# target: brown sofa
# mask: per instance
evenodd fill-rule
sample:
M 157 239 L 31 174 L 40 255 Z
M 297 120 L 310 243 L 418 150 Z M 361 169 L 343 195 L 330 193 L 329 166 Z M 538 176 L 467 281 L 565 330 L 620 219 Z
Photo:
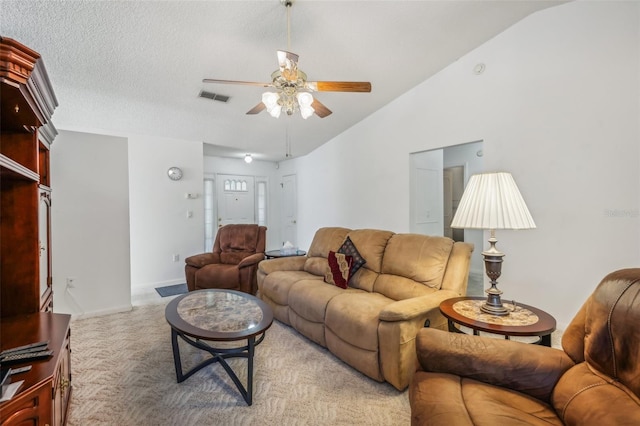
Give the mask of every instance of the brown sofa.
M 390 231 L 366 229 L 354 230 L 333 227 L 318 229 L 306 256 L 264 260 L 259 265 L 257 278 L 260 297 L 273 308 L 275 319 L 291 326 L 303 335 L 326 348 L 342 360 L 373 379 L 388 382 L 400 390 L 407 387 L 416 364 L 415 341 L 416 334 L 428 320 L 431 327 L 446 328 L 446 322 L 439 312 L 438 305 L 443 299 L 465 295 L 467 286 L 470 258 L 473 246 L 466 243 L 454 243 L 451 239 L 413 234 L 396 234 Z M 338 252 L 348 236 L 366 262 L 352 277 L 346 289 L 325 282 L 325 276 L 329 269 L 327 259 L 330 251 Z
M 606 276 L 576 315 L 562 337 L 562 350 L 518 342 L 449 333 L 438 330 L 424 329 L 417 335 L 418 370 L 412 380 L 409 392 L 413 425 L 447 426 L 452 425 L 640 425 L 640 328 L 640 268 L 617 271 Z
M 213 288 L 238 290 L 250 294 L 255 294 L 257 290 L 256 272 L 258 263 L 265 258 L 266 227 L 253 224 L 228 224 L 218 229 L 212 252 L 193 255 L 185 259 L 185 273 L 188 291 Z

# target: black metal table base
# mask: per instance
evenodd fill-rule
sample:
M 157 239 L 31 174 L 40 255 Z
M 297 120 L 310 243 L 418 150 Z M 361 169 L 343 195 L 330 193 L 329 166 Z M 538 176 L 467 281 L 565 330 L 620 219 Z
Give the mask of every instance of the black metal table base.
M 215 348 L 198 339 L 194 339 L 179 332 L 172 328 L 171 333 L 174 362 L 176 373 L 177 382 L 179 383 L 185 380 L 203 368 L 217 362 L 222 366 L 234 383 L 248 405 L 252 405 L 253 377 L 253 362 L 255 347 L 262 342 L 266 334 L 264 332 L 257 341 L 254 335 L 247 339 L 247 345 L 235 348 Z M 183 373 L 178 343 L 178 336 L 187 343 L 195 347 L 210 353 L 212 357 L 205 360 L 200 363 L 187 372 Z M 229 358 L 239 358 L 247 358 L 247 384 L 246 389 L 238 377 L 226 361 Z

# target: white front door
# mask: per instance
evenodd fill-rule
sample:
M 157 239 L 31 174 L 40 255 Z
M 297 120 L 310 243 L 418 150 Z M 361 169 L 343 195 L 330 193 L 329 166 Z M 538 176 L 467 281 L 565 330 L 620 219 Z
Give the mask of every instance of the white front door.
M 410 232 L 427 235 L 440 236 L 444 235 L 443 198 L 443 149 L 427 151 L 411 154 L 410 194 Z
M 297 240 L 297 187 L 296 174 L 283 176 L 281 187 L 282 187 L 282 217 L 281 245 L 288 241 L 289 242 L 296 246 L 298 245 Z
M 227 224 L 251 224 L 256 223 L 255 214 L 254 177 L 250 176 L 230 175 L 217 175 L 217 195 L 218 228 Z

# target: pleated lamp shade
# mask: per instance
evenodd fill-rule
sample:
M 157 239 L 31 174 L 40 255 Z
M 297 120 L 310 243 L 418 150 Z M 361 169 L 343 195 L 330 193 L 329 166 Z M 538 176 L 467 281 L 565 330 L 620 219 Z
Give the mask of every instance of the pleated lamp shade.
M 534 222 L 513 178 L 510 173 L 500 172 L 473 175 L 468 182 L 451 225 L 452 228 L 480 229 L 531 229 L 536 227 Z

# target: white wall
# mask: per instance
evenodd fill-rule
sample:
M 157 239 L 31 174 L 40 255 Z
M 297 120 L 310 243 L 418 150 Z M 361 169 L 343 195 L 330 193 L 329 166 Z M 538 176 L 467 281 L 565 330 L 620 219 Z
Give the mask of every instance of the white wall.
M 640 266 L 639 102 L 640 4 L 636 2 L 587 2 L 577 1 L 535 13 L 473 51 L 428 80 L 305 157 L 285 162 L 298 173 L 299 201 L 299 246 L 308 246 L 317 228 L 324 226 L 369 227 L 409 232 L 409 153 L 483 139 L 485 170 L 512 172 L 538 226 L 535 230 L 498 232 L 499 246 L 506 254 L 500 286 L 506 297 L 550 311 L 563 329 L 605 274 L 618 268 Z M 486 71 L 479 75 L 472 73 L 476 63 L 486 63 Z
M 203 143 L 190 141 L 136 135 L 129 137 L 129 181 L 131 237 L 131 282 L 133 296 L 146 293 L 159 286 L 184 283 L 184 258 L 192 254 L 201 252 L 204 243 L 203 192 Z M 169 180 L 167 170 L 173 166 L 180 167 L 183 171 L 183 178 L 178 181 Z M 188 199 L 184 196 L 188 193 L 199 193 L 198 199 Z M 179 260 L 173 261 L 173 254 L 178 254 Z M 187 217 L 187 212 L 192 212 L 192 217 Z
M 52 265 L 54 300 L 54 311 L 79 315 L 112 312 L 131 309 L 129 254 L 129 203 L 127 139 L 123 138 L 65 131 L 60 131 L 52 147 L 51 155 L 52 211 Z M 74 277 L 75 288 L 66 289 L 66 277 Z
M 249 165 L 242 159 L 237 159 L 212 156 L 204 156 L 204 174 L 215 179 L 216 174 L 244 175 L 258 177 L 266 177 L 268 182 L 267 205 L 267 221 L 266 250 L 275 249 L 279 247 L 280 233 L 280 209 L 281 179 L 277 177 L 276 162 L 253 160 Z

